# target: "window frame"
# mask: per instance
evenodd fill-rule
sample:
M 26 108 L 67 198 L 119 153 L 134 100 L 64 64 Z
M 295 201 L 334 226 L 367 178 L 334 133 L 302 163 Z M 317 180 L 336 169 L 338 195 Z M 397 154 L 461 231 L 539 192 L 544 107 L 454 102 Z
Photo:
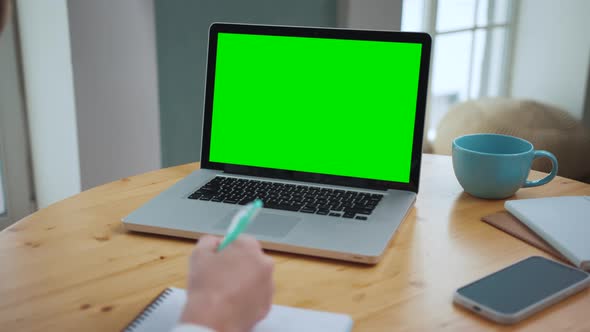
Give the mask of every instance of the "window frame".
M 518 16 L 519 1 L 515 0 L 508 1 L 508 9 L 506 22 L 501 24 L 496 24 L 492 23 L 491 17 L 494 11 L 494 6 L 497 0 L 488 0 L 487 23 L 483 25 L 477 25 L 477 18 L 478 10 L 483 0 L 475 0 L 473 23 L 469 27 L 458 29 L 454 29 L 438 31 L 436 28 L 439 0 L 417 0 L 422 2 L 423 6 L 422 25 L 422 31 L 429 33 L 432 37 L 433 60 L 435 55 L 437 45 L 437 37 L 440 35 L 448 35 L 467 31 L 471 32 L 473 36 L 470 47 L 470 60 L 468 74 L 468 83 L 467 100 L 481 98 L 489 95 L 489 85 L 488 85 L 491 49 L 490 45 L 492 29 L 502 27 L 506 29 L 506 36 L 501 68 L 502 70 L 499 75 L 499 90 L 497 96 L 504 97 L 510 96 L 511 84 L 511 79 L 510 75 L 513 65 L 513 57 L 516 29 Z M 479 91 L 477 95 L 472 96 L 472 84 L 474 65 L 475 43 L 475 34 L 477 30 L 482 30 L 486 31 L 486 41 L 484 49 L 482 68 L 482 72 Z M 429 98 L 427 109 L 426 129 L 425 132 L 427 141 L 431 141 L 430 132 L 437 124 L 431 123 L 432 93 L 432 81 L 435 69 L 433 62 L 429 81 Z
M 26 109 L 25 94 L 23 84 L 22 67 L 20 61 L 20 48 L 16 18 L 13 12 L 12 19 L 8 21 L 0 38 L 0 68 L 4 71 L 0 78 L 2 106 L 0 110 L 0 170 L 2 176 L 4 199 L 6 211 L 0 215 L 0 231 L 13 223 L 36 210 L 33 186 L 33 181 L 30 157 L 30 149 L 28 139 L 28 129 L 26 119 Z

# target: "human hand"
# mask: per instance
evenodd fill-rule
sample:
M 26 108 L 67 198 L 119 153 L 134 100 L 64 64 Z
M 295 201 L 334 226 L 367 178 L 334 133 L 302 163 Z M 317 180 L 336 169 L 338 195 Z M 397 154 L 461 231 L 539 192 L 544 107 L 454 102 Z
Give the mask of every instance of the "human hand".
M 220 252 L 216 251 L 220 242 L 219 238 L 211 236 L 201 237 L 190 258 L 187 292 L 187 302 L 181 317 L 181 323 L 197 324 L 211 328 L 219 332 L 250 331 L 256 323 L 267 315 L 271 306 L 274 286 L 272 277 L 273 265 L 272 259 L 263 252 L 259 243 L 253 237 L 242 235 Z

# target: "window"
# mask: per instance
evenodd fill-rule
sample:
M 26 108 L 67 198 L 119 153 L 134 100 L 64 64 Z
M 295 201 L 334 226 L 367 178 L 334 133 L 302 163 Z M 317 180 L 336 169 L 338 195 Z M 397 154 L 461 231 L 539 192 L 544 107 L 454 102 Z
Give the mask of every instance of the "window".
M 21 82 L 20 67 L 17 49 L 18 45 L 14 28 L 14 23 L 10 23 L 0 35 L 0 231 L 14 222 L 32 212 L 34 208 L 32 189 L 32 177 L 28 161 L 29 152 L 27 141 L 27 133 L 24 113 L 25 109 Z
M 433 140 L 436 135 L 436 127 L 447 111 L 453 104 L 470 99 L 492 96 L 507 96 L 507 70 L 510 66 L 509 54 L 512 37 L 513 15 L 515 2 L 510 0 L 403 0 L 402 31 L 424 31 L 430 33 L 433 38 L 432 68 L 430 81 L 428 139 Z

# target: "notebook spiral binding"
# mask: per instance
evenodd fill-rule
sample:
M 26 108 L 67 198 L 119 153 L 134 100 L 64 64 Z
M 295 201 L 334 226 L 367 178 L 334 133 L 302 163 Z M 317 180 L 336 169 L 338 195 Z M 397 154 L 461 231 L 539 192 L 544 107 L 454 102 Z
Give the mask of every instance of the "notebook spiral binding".
M 122 330 L 122 332 L 133 332 L 139 327 L 140 327 L 143 321 L 148 318 L 148 317 L 159 305 L 163 303 L 166 298 L 174 291 L 168 287 L 160 293 L 157 297 L 142 310 L 139 315 Z

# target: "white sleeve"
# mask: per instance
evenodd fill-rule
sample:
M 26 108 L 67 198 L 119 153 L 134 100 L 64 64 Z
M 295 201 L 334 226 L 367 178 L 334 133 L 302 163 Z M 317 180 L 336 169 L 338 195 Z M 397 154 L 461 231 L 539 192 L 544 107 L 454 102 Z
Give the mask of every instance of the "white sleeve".
M 171 332 L 215 332 L 215 331 L 207 327 L 202 326 L 198 325 L 188 324 L 180 324 L 176 326 L 175 327 Z

